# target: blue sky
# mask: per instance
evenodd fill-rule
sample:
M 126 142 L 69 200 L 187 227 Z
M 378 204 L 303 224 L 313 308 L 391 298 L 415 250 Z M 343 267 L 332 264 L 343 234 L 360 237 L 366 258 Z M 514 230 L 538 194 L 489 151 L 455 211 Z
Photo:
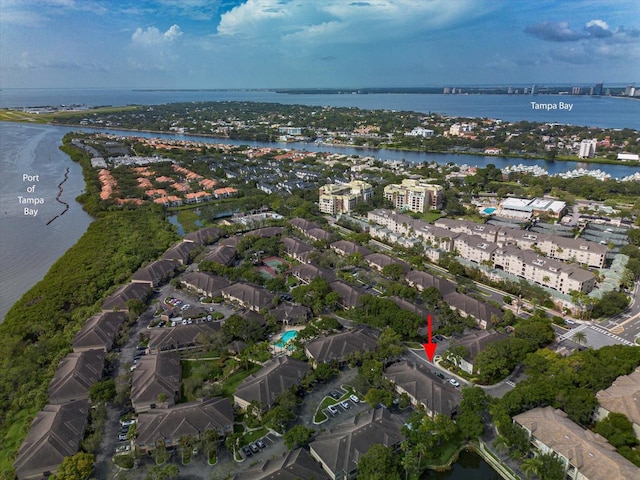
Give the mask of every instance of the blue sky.
M 640 0 L 575 0 L 569 1 L 485 0 L 34 0 L 1 0 L 0 5 L 0 87 L 5 88 L 125 87 L 144 88 L 225 88 L 438 86 L 442 85 L 559 83 L 590 84 L 597 82 L 640 84 Z

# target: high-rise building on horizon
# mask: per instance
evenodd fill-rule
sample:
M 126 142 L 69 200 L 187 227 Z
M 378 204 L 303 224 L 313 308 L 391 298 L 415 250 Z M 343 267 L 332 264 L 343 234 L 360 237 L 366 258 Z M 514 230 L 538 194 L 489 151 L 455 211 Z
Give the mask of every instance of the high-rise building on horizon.
M 590 158 L 594 156 L 596 151 L 597 139 L 585 139 L 581 141 L 579 149 L 579 158 Z
M 603 95 L 604 91 L 603 87 L 603 83 L 596 83 L 594 93 L 594 95 L 600 96 Z

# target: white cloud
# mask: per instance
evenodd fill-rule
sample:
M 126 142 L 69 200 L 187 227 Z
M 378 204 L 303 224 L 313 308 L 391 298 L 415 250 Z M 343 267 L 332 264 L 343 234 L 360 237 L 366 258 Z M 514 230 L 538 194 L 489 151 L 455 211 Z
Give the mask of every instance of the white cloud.
M 458 0 L 454 2 L 446 0 L 418 1 L 410 0 L 371 0 L 367 1 L 329 0 L 309 2 L 301 2 L 294 0 L 249 0 L 223 14 L 216 33 L 221 37 L 231 36 L 276 41 L 283 38 L 299 41 L 322 41 L 347 43 L 407 36 L 420 32 L 427 32 L 450 26 L 463 22 L 468 22 L 498 7 L 487 3 L 474 0 Z
M 165 32 L 161 32 L 157 27 L 152 26 L 145 29 L 138 27 L 131 37 L 132 43 L 139 46 L 148 47 L 170 44 L 182 35 L 181 29 L 178 25 L 174 24 L 167 30 Z

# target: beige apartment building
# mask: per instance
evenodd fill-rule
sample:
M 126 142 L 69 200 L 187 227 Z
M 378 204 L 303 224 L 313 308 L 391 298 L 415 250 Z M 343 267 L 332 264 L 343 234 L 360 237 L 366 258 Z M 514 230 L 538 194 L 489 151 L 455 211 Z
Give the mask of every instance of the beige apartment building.
M 321 212 L 333 215 L 351 212 L 357 204 L 362 202 L 366 203 L 373 197 L 373 187 L 369 183 L 358 180 L 354 180 L 347 184 L 328 184 L 319 188 L 319 208 Z
M 558 291 L 564 294 L 569 294 L 572 290 L 588 293 L 595 288 L 596 279 L 593 273 L 572 264 L 566 264 L 550 258 L 540 256 L 531 250 L 521 250 L 516 247 L 511 246 L 497 249 L 493 254 L 493 263 L 495 268 L 500 268 L 508 273 L 519 276 L 527 280 Z
M 386 199 L 392 202 L 395 208 L 400 210 L 405 209 L 422 213 L 430 209 L 434 210 L 441 209 L 443 204 L 443 187 L 440 185 L 429 184 L 421 180 L 411 179 L 404 179 L 401 184 L 391 184 L 384 187 L 384 195 Z

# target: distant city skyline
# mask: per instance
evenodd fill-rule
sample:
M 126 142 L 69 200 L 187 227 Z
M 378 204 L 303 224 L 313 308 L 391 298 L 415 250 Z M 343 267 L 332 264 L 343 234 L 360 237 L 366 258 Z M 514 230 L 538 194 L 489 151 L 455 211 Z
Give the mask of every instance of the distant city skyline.
M 0 6 L 0 88 L 164 88 L 168 89 L 429 87 L 434 86 L 459 87 L 489 85 L 521 86 L 544 85 L 640 85 L 640 2 L 633 0 L 528 1 L 440 0 L 425 1 L 401 0 L 80 0 L 3 0 Z

